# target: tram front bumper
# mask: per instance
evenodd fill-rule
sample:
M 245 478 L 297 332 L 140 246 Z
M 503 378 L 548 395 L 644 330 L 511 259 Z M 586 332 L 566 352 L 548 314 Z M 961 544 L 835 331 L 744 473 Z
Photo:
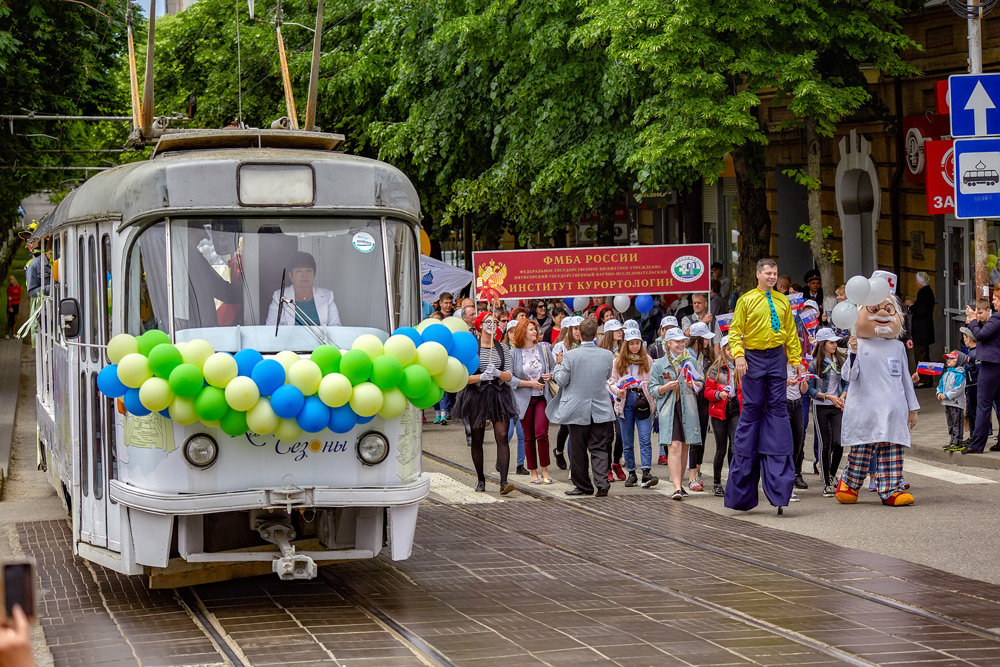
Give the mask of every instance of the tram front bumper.
M 417 503 L 429 494 L 430 476 L 423 472 L 414 483 L 396 486 L 351 488 L 313 487 L 278 487 L 231 492 L 175 494 L 148 490 L 115 480 L 109 481 L 111 499 L 127 507 L 154 514 L 182 516 L 255 509 L 276 509 L 342 507 L 390 507 Z

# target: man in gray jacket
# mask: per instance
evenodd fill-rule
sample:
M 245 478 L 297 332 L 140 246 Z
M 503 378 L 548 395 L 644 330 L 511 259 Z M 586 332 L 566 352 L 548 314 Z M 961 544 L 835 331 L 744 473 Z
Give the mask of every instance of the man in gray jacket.
M 596 490 L 596 496 L 607 496 L 609 485 L 607 478 L 609 467 L 607 442 L 613 437 L 613 422 L 615 418 L 607 386 L 615 358 L 611 351 L 596 347 L 595 340 L 598 324 L 589 318 L 580 323 L 581 346 L 556 356 L 557 364 L 553 370 L 554 381 L 561 387 L 556 397 L 549 404 L 545 412 L 552 422 L 569 425 L 570 435 L 571 478 L 575 488 L 566 492 L 567 495 L 591 495 Z M 591 465 L 593 469 L 593 485 L 587 475 Z M 587 460 L 588 451 L 590 456 L 590 466 Z

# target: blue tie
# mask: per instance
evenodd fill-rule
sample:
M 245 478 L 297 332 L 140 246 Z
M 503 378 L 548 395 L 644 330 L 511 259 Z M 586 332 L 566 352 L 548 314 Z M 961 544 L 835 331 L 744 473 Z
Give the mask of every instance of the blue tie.
M 766 293 L 766 294 L 770 309 L 771 325 L 772 329 L 776 334 L 780 329 L 781 324 L 775 309 L 770 289 Z

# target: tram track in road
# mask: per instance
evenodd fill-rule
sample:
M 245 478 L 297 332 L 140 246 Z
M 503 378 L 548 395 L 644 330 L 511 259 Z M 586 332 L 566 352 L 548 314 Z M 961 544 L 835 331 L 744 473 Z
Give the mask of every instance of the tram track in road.
M 667 540 L 790 578 L 921 618 L 987 640 L 1000 641 L 1000 633 L 995 629 L 985 627 L 926 609 L 883 595 L 826 579 L 729 550 L 665 532 L 600 510 L 585 504 L 568 500 L 515 484 L 517 491 L 532 498 L 557 504 L 589 516 L 653 536 Z M 474 476 L 477 472 L 470 467 L 424 450 L 423 455 L 433 461 Z M 548 543 L 544 539 L 487 517 L 479 518 L 543 543 Z M 473 515 L 478 516 L 473 510 L 428 499 L 437 505 L 459 509 Z M 498 477 L 487 473 L 486 478 L 495 483 L 500 483 Z M 687 595 L 674 589 L 666 588 L 670 592 Z M 610 569 L 617 569 L 604 563 L 597 563 Z M 548 545 L 558 549 L 565 549 L 558 545 Z M 587 555 L 580 556 L 591 561 Z M 738 614 L 742 613 L 735 610 L 729 610 Z M 703 601 L 710 605 L 715 603 Z
M 187 587 L 174 590 L 175 598 L 179 605 L 188 612 L 220 653 L 235 667 L 250 667 L 251 663 L 247 661 L 243 653 L 229 635 L 217 622 L 209 612 L 193 587 Z

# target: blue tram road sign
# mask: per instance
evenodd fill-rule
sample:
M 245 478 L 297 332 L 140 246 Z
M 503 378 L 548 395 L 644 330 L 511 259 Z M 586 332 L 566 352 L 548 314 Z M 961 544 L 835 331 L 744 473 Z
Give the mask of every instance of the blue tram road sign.
M 973 75 L 953 75 L 949 77 L 951 132 L 953 137 L 966 137 L 1000 135 L 1000 74 L 977 74 Z
M 955 140 L 954 145 L 956 218 L 1000 218 L 1000 138 L 984 138 Z

